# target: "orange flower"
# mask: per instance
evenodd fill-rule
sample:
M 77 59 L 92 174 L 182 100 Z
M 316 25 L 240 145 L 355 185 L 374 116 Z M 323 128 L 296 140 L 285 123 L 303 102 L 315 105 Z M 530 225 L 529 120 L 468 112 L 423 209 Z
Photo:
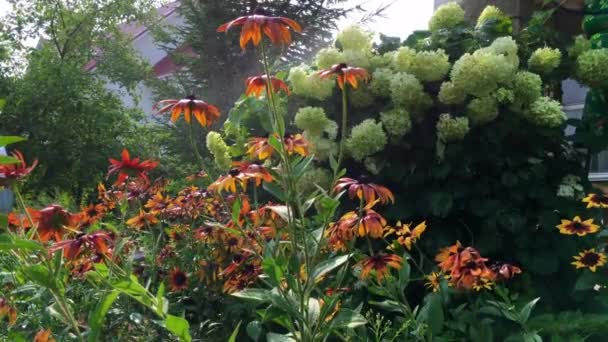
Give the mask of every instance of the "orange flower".
M 75 215 L 70 213 L 57 204 L 53 204 L 40 210 L 30 209 L 28 210 L 32 219 L 37 225 L 37 234 L 41 242 L 45 242 L 53 239 L 59 242 L 67 231 L 66 227 L 74 227 L 79 221 L 79 215 Z
M 17 150 L 11 154 L 18 162 L 14 164 L 6 164 L 0 165 L 0 186 L 7 186 L 31 173 L 36 166 L 39 160 L 34 160 L 34 162 L 28 167 L 23 156 L 21 152 Z
M 426 220 L 416 226 L 414 229 L 410 229 L 411 224 L 406 224 L 404 225 L 399 221 L 396 226 L 397 229 L 390 229 L 386 236 L 394 233 L 398 236 L 397 241 L 400 245 L 405 246 L 409 250 L 411 250 L 412 244 L 416 242 L 421 236 L 426 229 Z
M 357 198 L 365 201 L 366 205 L 379 199 L 381 204 L 388 204 L 389 202 L 394 203 L 394 196 L 390 190 L 383 186 L 372 183 L 369 183 L 364 180 L 363 181 L 345 177 L 338 180 L 334 188 L 334 192 L 339 192 L 348 187 L 348 194 L 351 199 Z
M 50 329 L 43 329 L 39 331 L 38 331 L 34 338 L 33 342 L 55 342 L 51 335 L 52 334 Z
M 369 73 L 365 69 L 356 67 L 349 66 L 343 63 L 333 65 L 330 69 L 323 70 L 318 73 L 319 77 L 323 79 L 332 77 L 336 76 L 340 89 L 344 89 L 344 85 L 347 83 L 351 85 L 353 89 L 357 89 L 359 80 L 366 82 L 370 79 Z
M 607 196 L 603 194 L 597 194 L 591 193 L 593 194 L 590 194 L 582 200 L 585 203 L 587 203 L 587 208 L 608 208 L 608 196 Z
M 263 160 L 267 159 L 271 157 L 274 151 L 273 147 L 272 147 L 268 141 L 268 138 L 259 137 L 255 137 L 250 139 L 248 143 L 248 149 L 246 152 L 251 158 L 256 159 Z
M 300 134 L 293 135 L 287 135 L 284 139 L 285 148 L 289 155 L 296 153 L 304 157 L 308 155 L 308 141 Z
M 218 108 L 201 100 L 197 100 L 192 94 L 184 99 L 179 100 L 177 99 L 169 99 L 160 101 L 157 105 L 157 107 L 162 107 L 157 111 L 160 113 L 171 111 L 171 120 L 174 124 L 178 119 L 183 112 L 185 121 L 189 124 L 191 123 L 191 114 L 195 117 L 201 126 L 208 127 L 221 116 Z
M 165 210 L 171 203 L 171 199 L 167 197 L 162 195 L 162 193 L 158 192 L 152 197 L 152 198 L 148 200 L 144 207 L 149 210 L 153 214 L 158 214 Z
M 90 205 L 82 209 L 81 214 L 80 212 L 81 221 L 80 223 L 85 226 L 90 225 L 102 218 L 105 213 L 106 209 L 104 205 L 100 204 L 95 205 L 91 203 Z
M 290 93 L 289 89 L 287 85 L 284 81 L 272 76 L 270 78 L 266 75 L 261 75 L 257 76 L 254 76 L 247 78 L 245 83 L 246 85 L 245 95 L 248 96 L 254 95 L 259 98 L 262 94 L 267 88 L 268 81 L 270 81 L 272 87 L 272 91 L 276 93 L 280 90 L 282 90 L 289 95 Z
M 238 18 L 222 25 L 216 30 L 219 32 L 226 32 L 235 26 L 243 26 L 240 37 L 240 48 L 245 49 L 250 40 L 254 46 L 259 45 L 262 39 L 262 32 L 270 39 L 273 44 L 282 45 L 289 45 L 291 42 L 291 36 L 290 29 L 299 32 L 303 31 L 298 23 L 290 19 L 282 17 L 276 17 L 266 16 L 263 10 L 257 8 L 252 15 L 244 16 Z
M 169 277 L 170 290 L 174 292 L 177 292 L 188 288 L 188 275 L 177 267 L 176 267 L 171 270 Z
M 141 209 L 138 215 L 126 221 L 126 224 L 138 230 L 148 226 L 157 224 L 159 221 L 155 214 L 150 212 L 146 212 Z
M 63 250 L 66 259 L 71 260 L 75 260 L 83 252 L 83 247 L 87 248 L 95 254 L 104 255 L 108 253 L 108 247 L 107 243 L 110 239 L 110 234 L 102 231 L 98 231 L 90 234 L 80 234 L 75 239 L 60 241 L 49 248 L 49 254 L 52 254 L 59 250 Z
M 115 185 L 123 183 L 128 177 L 137 177 L 149 184 L 149 180 L 147 176 L 147 172 L 157 167 L 158 166 L 158 162 L 148 160 L 140 161 L 139 157 L 131 159 L 128 149 L 123 149 L 120 161 L 110 158 L 109 160 L 111 164 L 108 170 L 108 177 L 116 172 L 118 175 Z
M 123 192 L 110 189 L 112 190 L 107 190 L 105 186 L 100 182 L 97 187 L 98 193 L 98 197 L 102 202 L 106 209 L 109 210 L 114 209 L 116 205 L 116 202 L 120 200 L 123 196 Z
M 402 265 L 402 259 L 400 256 L 393 254 L 387 254 L 381 253 L 374 256 L 364 258 L 358 264 L 361 268 L 360 278 L 365 279 L 369 278 L 370 272 L 375 271 L 376 280 L 379 284 L 389 273 L 389 268 L 400 269 Z
M 256 186 L 260 186 L 262 182 L 272 182 L 273 178 L 272 176 L 265 167 L 261 165 L 256 163 L 240 162 L 235 162 L 234 165 L 238 168 L 241 173 L 247 177 L 254 179 Z
M 441 283 L 442 280 L 447 278 L 441 273 L 433 272 L 430 275 L 426 276 L 427 282 L 425 283 L 425 287 L 432 289 L 433 293 L 439 291 Z
M 450 257 L 455 254 L 458 253 L 462 250 L 462 246 L 460 242 L 458 240 L 454 245 L 447 247 L 441 249 L 439 253 L 435 256 L 435 261 L 439 263 L 443 263 L 445 261 Z
M 220 176 L 216 181 L 208 186 L 207 190 L 217 192 L 228 191 L 236 193 L 239 186 L 241 190 L 245 191 L 247 186 L 247 182 L 249 178 L 244 174 L 237 168 L 233 168 L 225 175 Z
M 585 236 L 585 235 L 597 232 L 600 228 L 599 225 L 593 224 L 594 219 L 590 219 L 582 221 L 580 217 L 576 216 L 572 221 L 568 220 L 561 220 L 561 224 L 556 226 L 561 234 L 568 235 L 572 235 Z

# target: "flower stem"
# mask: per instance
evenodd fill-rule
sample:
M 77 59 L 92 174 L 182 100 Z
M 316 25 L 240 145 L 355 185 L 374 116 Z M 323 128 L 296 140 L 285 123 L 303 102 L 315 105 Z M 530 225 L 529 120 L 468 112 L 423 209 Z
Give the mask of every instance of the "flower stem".
M 189 128 L 189 136 L 191 145 L 194 153 L 202 169 L 204 169 L 204 164 L 203 159 L 198 149 L 194 135 L 194 130 L 193 125 L 194 124 L 190 123 L 188 124 Z
M 340 167 L 343 157 L 345 140 L 346 138 L 347 121 L 348 115 L 347 86 L 345 83 L 342 90 L 342 119 L 341 134 L 341 138 L 339 146 L 339 150 L 337 162 L 337 168 L 333 172 L 337 173 Z

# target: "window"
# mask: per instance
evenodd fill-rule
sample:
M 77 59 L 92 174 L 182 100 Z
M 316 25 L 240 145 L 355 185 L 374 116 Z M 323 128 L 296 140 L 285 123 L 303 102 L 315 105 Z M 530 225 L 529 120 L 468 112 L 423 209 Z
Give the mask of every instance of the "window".
M 569 118 L 582 118 L 584 108 L 585 98 L 588 90 L 573 80 L 567 80 L 562 83 L 563 93 L 563 103 L 565 112 Z M 608 181 L 608 151 L 604 151 L 592 157 L 589 176 L 589 180 L 594 182 L 603 181 Z M 575 128 L 569 125 L 566 129 L 566 134 L 574 134 Z

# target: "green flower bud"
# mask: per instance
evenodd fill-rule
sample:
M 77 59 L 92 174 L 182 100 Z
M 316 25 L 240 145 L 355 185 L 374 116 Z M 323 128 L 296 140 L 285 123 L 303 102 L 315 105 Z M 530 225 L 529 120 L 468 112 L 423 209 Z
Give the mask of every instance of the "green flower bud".
M 316 64 L 319 69 L 327 69 L 331 67 L 336 64 L 344 62 L 344 59 L 341 52 L 334 48 L 324 48 L 319 51 L 316 56 L 315 60 Z
M 439 101 L 445 104 L 461 104 L 465 102 L 466 96 L 464 89 L 459 88 L 455 87 L 453 82 L 444 82 L 441 86 L 438 96 Z
M 395 105 L 402 107 L 412 112 L 421 111 L 425 110 L 432 104 L 432 100 L 429 95 L 424 92 L 423 85 L 412 75 L 405 73 L 394 74 L 390 82 L 390 91 L 392 100 Z
M 343 50 L 354 50 L 362 52 L 369 52 L 372 47 L 372 34 L 366 31 L 359 26 L 355 25 L 352 25 L 340 31 L 337 36 L 337 40 L 341 46 Z

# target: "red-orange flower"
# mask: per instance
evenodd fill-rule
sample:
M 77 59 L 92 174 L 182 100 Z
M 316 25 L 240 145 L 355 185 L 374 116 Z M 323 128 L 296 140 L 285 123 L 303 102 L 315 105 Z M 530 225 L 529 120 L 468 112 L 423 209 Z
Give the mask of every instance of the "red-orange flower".
M 259 98 L 267 88 L 268 81 L 270 81 L 272 88 L 273 92 L 277 93 L 282 90 L 289 95 L 290 93 L 289 89 L 287 85 L 284 81 L 273 76 L 269 77 L 266 75 L 261 75 L 257 76 L 254 76 L 247 78 L 245 83 L 246 85 L 245 95 L 249 96 L 254 95 Z
M 37 226 L 37 233 L 40 241 L 45 242 L 53 239 L 59 242 L 67 231 L 66 227 L 74 227 L 79 221 L 79 215 L 72 214 L 57 204 L 54 204 L 40 210 L 40 211 L 32 209 L 28 210 L 32 219 Z
M 288 18 L 267 16 L 261 9 L 256 9 L 252 15 L 244 16 L 238 18 L 222 25 L 216 30 L 219 32 L 226 32 L 235 26 L 243 26 L 240 37 L 240 46 L 244 50 L 250 40 L 254 46 L 258 46 L 262 39 L 262 32 L 270 39 L 273 44 L 282 45 L 289 45 L 291 42 L 291 36 L 290 29 L 299 32 L 303 31 L 298 23 Z
M 249 140 L 248 145 L 248 150 L 245 152 L 252 158 L 256 158 L 260 160 L 264 160 L 271 157 L 274 151 L 273 147 L 272 147 L 268 141 L 268 138 L 258 137 L 254 137 Z
M 104 255 L 108 253 L 108 242 L 110 239 L 110 234 L 103 231 L 98 231 L 90 234 L 80 234 L 75 239 L 60 241 L 49 248 L 49 253 L 52 254 L 59 250 L 63 250 L 66 259 L 71 260 L 75 260 L 82 253 L 84 248 L 88 248 L 92 253 L 99 255 Z
M 154 214 L 158 214 L 164 211 L 171 203 L 171 199 L 167 196 L 163 196 L 161 192 L 157 192 L 151 199 L 149 199 L 145 205 L 146 210 L 147 209 L 151 211 L 150 212 Z
M 273 178 L 272 176 L 265 167 L 261 165 L 256 163 L 240 162 L 235 162 L 234 166 L 239 169 L 240 172 L 247 177 L 254 179 L 256 186 L 261 185 L 262 181 L 267 182 L 272 182 Z
M 296 153 L 304 157 L 308 155 L 308 141 L 300 134 L 296 134 L 294 135 L 289 135 L 284 138 L 284 142 L 285 148 L 289 155 Z
M 141 209 L 138 215 L 126 221 L 126 224 L 138 230 L 148 226 L 157 224 L 159 221 L 155 214 L 150 212 L 146 212 Z
M 374 183 L 369 183 L 364 180 L 362 181 L 344 177 L 338 180 L 334 188 L 334 192 L 339 192 L 348 187 L 348 194 L 351 199 L 356 197 L 368 204 L 379 199 L 380 203 L 385 204 L 390 203 L 388 202 L 394 203 L 394 196 L 388 188 Z
M 96 204 L 92 204 L 82 209 L 80 214 L 81 220 L 80 224 L 84 226 L 93 224 L 100 219 L 104 215 L 106 211 L 106 207 L 101 204 L 94 205 Z
M 382 253 L 375 255 L 366 257 L 357 264 L 361 267 L 360 279 L 365 279 L 369 278 L 370 272 L 375 271 L 376 280 L 379 284 L 389 273 L 389 268 L 400 269 L 402 265 L 402 259 L 400 256 L 393 254 L 387 254 Z
M 23 156 L 21 152 L 16 150 L 12 155 L 18 162 L 14 164 L 10 164 L 0 165 L 0 186 L 7 186 L 11 184 L 11 183 L 24 177 L 31 173 L 36 166 L 39 160 L 34 160 L 34 162 L 28 167 Z
M 229 191 L 235 193 L 237 192 L 237 188 L 240 187 L 241 190 L 245 191 L 247 186 L 247 182 L 250 177 L 241 172 L 238 168 L 233 168 L 225 175 L 221 176 L 213 183 L 208 186 L 207 190 L 216 192 Z
M 50 329 L 41 329 L 43 330 L 38 331 L 34 338 L 33 342 L 55 342 L 55 339 L 52 338 L 52 334 Z
M 332 77 L 336 77 L 340 88 L 343 89 L 346 83 L 350 84 L 352 88 L 357 89 L 359 80 L 366 82 L 370 79 L 369 73 L 365 69 L 356 67 L 349 66 L 343 63 L 333 65 L 330 69 L 323 70 L 318 73 L 319 77 L 323 79 Z
M 160 101 L 157 105 L 157 107 L 161 107 L 157 113 L 161 113 L 170 111 L 171 115 L 171 121 L 175 123 L 179 119 L 180 114 L 184 113 L 184 118 L 187 123 L 191 123 L 191 114 L 195 117 L 201 126 L 208 127 L 221 116 L 218 108 L 204 101 L 196 99 L 192 94 L 184 99 L 179 100 L 177 99 L 169 99 Z
M 186 273 L 182 271 L 177 267 L 173 268 L 175 269 L 172 269 L 169 275 L 169 282 L 171 291 L 175 292 L 183 290 L 188 288 L 188 277 Z
M 109 160 L 111 164 L 108 170 L 108 177 L 113 174 L 118 173 L 118 178 L 114 184 L 117 185 L 122 183 L 129 177 L 137 177 L 149 184 L 149 180 L 147 176 L 147 172 L 157 167 L 158 166 L 158 162 L 148 160 L 140 161 L 138 157 L 131 159 L 128 149 L 123 149 L 120 161 L 110 158 Z

